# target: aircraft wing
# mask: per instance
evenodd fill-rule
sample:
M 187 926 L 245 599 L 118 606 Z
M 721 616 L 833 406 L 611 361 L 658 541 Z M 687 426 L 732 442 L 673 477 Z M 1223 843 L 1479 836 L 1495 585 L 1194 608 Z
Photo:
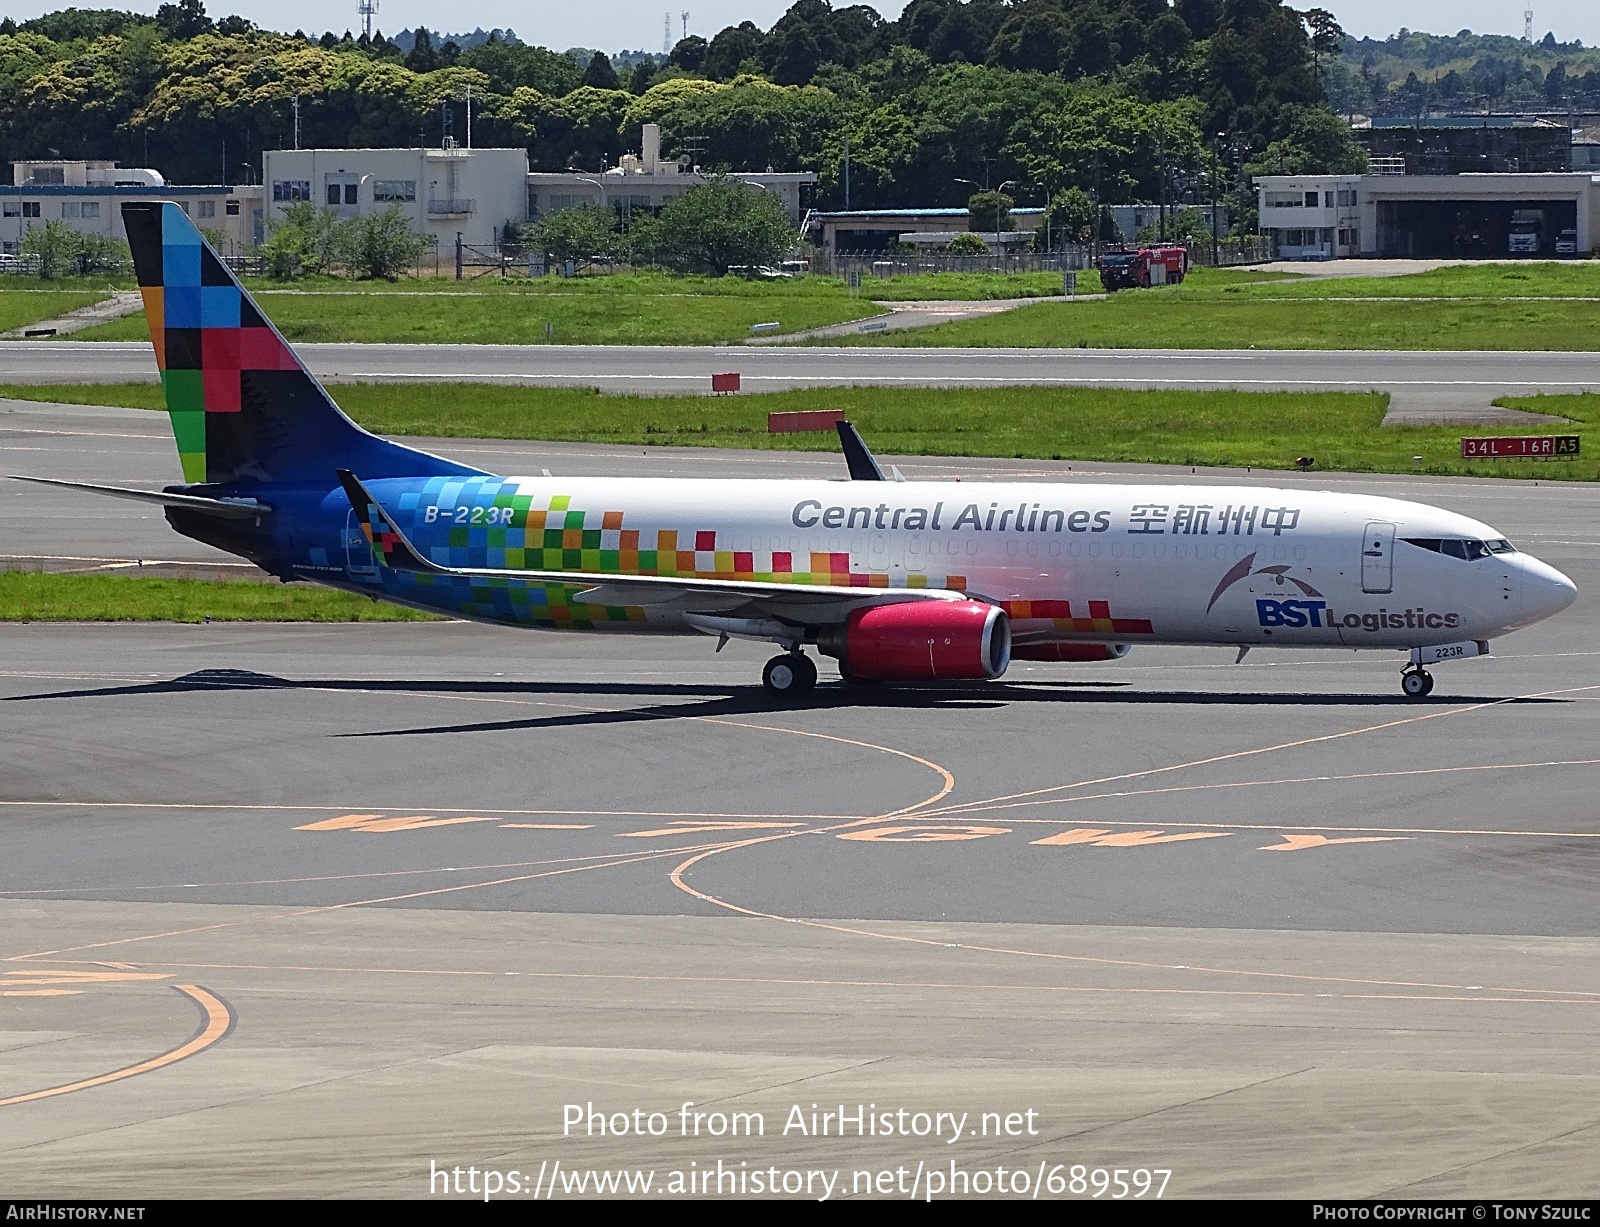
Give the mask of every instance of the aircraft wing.
M 818 606 L 852 607 L 913 601 L 947 601 L 967 599 L 965 593 L 946 589 L 879 588 L 708 579 L 692 577 L 577 573 L 571 571 L 498 568 L 454 568 L 436 564 L 424 556 L 350 470 L 338 470 L 339 479 L 373 548 L 375 559 L 395 570 L 473 578 L 518 579 L 532 582 L 557 583 L 582 588 L 575 598 L 583 603 L 609 605 L 650 605 L 671 603 L 690 612 L 728 611 L 758 605 L 779 616 L 801 617 L 820 612 Z

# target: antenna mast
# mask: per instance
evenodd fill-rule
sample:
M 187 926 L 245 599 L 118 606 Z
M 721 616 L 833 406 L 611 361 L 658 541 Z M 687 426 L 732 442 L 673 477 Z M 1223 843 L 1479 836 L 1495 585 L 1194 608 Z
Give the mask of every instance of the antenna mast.
M 1524 16 L 1524 40 L 1529 43 L 1533 42 L 1534 22 L 1534 11 L 1531 5 L 1525 9 Z
M 373 29 L 373 19 L 379 8 L 379 0 L 359 0 L 358 11 L 361 18 L 364 35 L 370 43 Z
M 664 15 L 663 50 L 663 54 L 670 54 L 672 47 L 672 43 L 671 34 L 672 30 L 671 21 L 671 14 L 668 10 Z
M 689 11 L 685 10 L 681 12 L 683 36 L 686 40 L 687 36 L 687 25 L 690 15 Z

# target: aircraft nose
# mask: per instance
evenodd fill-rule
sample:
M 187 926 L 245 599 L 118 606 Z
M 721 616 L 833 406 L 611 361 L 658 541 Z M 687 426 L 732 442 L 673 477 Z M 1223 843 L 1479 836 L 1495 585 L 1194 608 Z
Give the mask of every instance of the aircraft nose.
M 1577 595 L 1577 589 L 1572 580 L 1557 569 L 1525 554 L 1520 560 L 1522 564 L 1522 601 L 1525 617 L 1532 621 L 1545 619 L 1565 609 L 1573 603 Z

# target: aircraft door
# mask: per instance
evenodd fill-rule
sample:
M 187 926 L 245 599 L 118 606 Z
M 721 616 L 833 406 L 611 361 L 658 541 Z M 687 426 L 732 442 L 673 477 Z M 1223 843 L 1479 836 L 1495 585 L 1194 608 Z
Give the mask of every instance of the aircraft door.
M 1396 526 L 1390 523 L 1375 522 L 1367 524 L 1362 543 L 1362 592 L 1372 594 L 1386 594 L 1393 590 L 1393 567 L 1392 558 Z
M 372 549 L 352 509 L 347 514 L 344 538 L 347 572 L 352 579 L 363 582 L 375 582 L 377 578 L 377 569 L 372 556 Z

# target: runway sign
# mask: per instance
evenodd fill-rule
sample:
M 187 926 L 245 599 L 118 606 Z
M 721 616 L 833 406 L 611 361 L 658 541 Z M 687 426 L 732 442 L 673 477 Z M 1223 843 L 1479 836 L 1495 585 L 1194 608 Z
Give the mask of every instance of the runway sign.
M 1577 456 L 1580 451 L 1580 435 L 1543 435 L 1539 436 L 1502 436 L 1471 438 L 1461 437 L 1461 454 L 1463 458 L 1548 458 Z

